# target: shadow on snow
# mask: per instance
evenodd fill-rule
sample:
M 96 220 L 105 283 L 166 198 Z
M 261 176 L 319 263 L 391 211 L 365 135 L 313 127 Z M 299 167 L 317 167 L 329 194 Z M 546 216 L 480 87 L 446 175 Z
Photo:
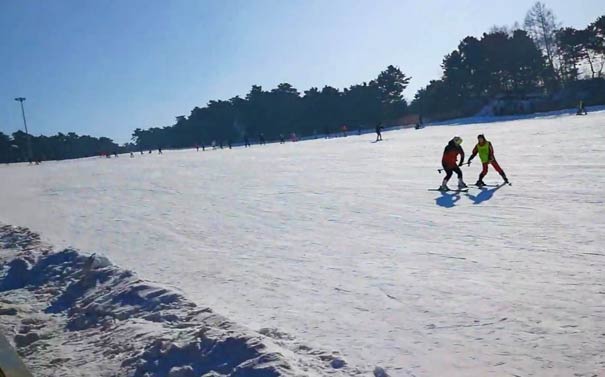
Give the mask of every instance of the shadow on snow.
M 473 201 L 473 204 L 480 204 L 483 202 L 491 199 L 497 190 L 498 190 L 504 186 L 504 184 L 493 187 L 484 187 L 478 188 L 481 190 L 480 191 L 477 195 L 473 195 L 469 193 L 466 193 L 466 196 Z
M 457 201 L 461 200 L 461 193 L 459 192 L 440 192 L 441 196 L 436 198 L 435 200 L 437 205 L 447 208 L 451 208 L 455 206 Z
M 476 195 L 474 195 L 468 192 L 464 192 L 465 196 L 472 200 L 474 205 L 480 204 L 491 199 L 497 190 L 498 190 L 504 186 L 504 184 L 493 187 L 483 187 L 479 188 L 480 192 Z M 457 192 L 440 192 L 441 196 L 437 197 L 435 201 L 437 205 L 446 208 L 451 208 L 455 206 L 457 202 L 461 199 L 462 192 L 455 191 Z

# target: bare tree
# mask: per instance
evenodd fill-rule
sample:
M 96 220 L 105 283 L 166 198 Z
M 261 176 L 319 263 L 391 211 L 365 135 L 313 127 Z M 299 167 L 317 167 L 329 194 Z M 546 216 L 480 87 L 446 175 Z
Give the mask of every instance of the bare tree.
M 556 72 L 555 68 L 556 60 L 556 33 L 561 28 L 553 13 L 545 4 L 537 1 L 527 13 L 524 22 L 524 28 L 545 54 L 552 69 Z
M 587 39 L 584 40 L 586 47 L 586 51 L 587 59 L 589 63 L 592 75 L 592 78 L 598 77 L 602 77 L 602 73 L 605 66 L 605 15 L 602 15 L 594 22 L 589 25 L 585 30 Z
M 493 25 L 489 30 L 489 34 L 501 33 L 510 36 L 514 30 L 513 29 L 509 29 L 509 27 L 505 25 L 499 26 L 501 25 Z
M 488 34 L 501 33 L 508 35 L 510 37 L 512 37 L 515 31 L 521 29 L 521 27 L 518 22 L 515 22 L 512 26 L 502 25 L 493 25 L 489 30 Z

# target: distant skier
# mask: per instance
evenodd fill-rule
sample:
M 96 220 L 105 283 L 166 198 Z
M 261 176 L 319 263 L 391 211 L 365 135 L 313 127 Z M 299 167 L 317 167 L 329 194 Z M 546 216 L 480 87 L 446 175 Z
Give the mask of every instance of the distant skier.
M 199 144 L 196 144 L 195 147 L 196 147 L 196 151 L 199 152 Z
M 447 145 L 444 150 L 442 158 L 442 165 L 446 175 L 441 184 L 438 190 L 444 191 L 448 191 L 449 189 L 447 185 L 448 182 L 454 172 L 457 174 L 458 180 L 458 188 L 462 189 L 467 187 L 463 180 L 463 175 L 460 166 L 462 166 L 464 162 L 464 151 L 461 146 L 463 139 L 457 136 L 456 135 Z M 460 163 L 456 162 L 460 154 Z
M 578 109 L 576 115 L 587 115 L 587 112 L 584 105 L 583 101 L 580 101 L 579 104 Z
M 162 150 L 161 146 L 158 146 L 158 154 L 163 154 L 162 151 Z
M 130 158 L 134 158 L 134 154 L 131 150 L 130 154 Z
M 348 128 L 347 125 L 342 125 L 341 128 L 341 132 L 342 130 L 343 137 L 347 137 Z
M 477 138 L 478 138 L 478 142 L 474 148 L 468 162 L 469 166 L 470 165 L 475 156 L 478 154 L 482 163 L 482 172 L 480 173 L 478 181 L 477 180 L 476 185 L 480 187 L 485 186 L 483 179 L 487 173 L 489 164 L 492 164 L 496 171 L 500 174 L 504 181 L 504 183 L 509 183 L 506 175 L 495 159 L 494 154 L 494 150 L 491 142 L 487 141 L 484 135 L 480 134 Z
M 260 133 L 259 136 L 259 144 L 261 145 L 265 145 L 266 143 L 266 142 L 265 138 L 264 133 Z
M 245 148 L 250 147 L 250 144 L 249 139 L 247 135 L 245 135 L 244 138 L 244 144 Z
M 419 116 L 418 121 L 415 125 L 415 127 L 414 127 L 416 130 L 424 128 L 424 124 L 422 116 Z
M 376 126 L 375 131 L 377 135 L 376 142 L 384 140 L 382 138 L 381 132 L 384 128 L 381 122 L 379 122 Z
M 284 144 L 285 142 L 285 137 L 282 132 L 279 136 L 280 138 L 280 144 Z
M 230 139 L 227 141 L 228 147 L 230 149 L 232 149 L 232 141 Z

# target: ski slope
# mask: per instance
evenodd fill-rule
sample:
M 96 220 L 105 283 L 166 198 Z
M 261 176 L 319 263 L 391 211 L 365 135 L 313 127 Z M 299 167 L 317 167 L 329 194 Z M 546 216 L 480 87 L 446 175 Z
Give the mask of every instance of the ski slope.
M 209 151 L 182 150 L 142 156 L 50 162 L 37 166 L 13 165 L 0 167 L 0 222 L 29 227 L 57 247 L 71 246 L 107 256 L 117 265 L 136 271 L 141 277 L 182 292 L 185 297 L 253 330 L 276 329 L 293 341 L 340 352 L 348 363 L 367 373 L 379 364 L 392 376 L 570 376 L 605 376 L 605 110 L 584 116 L 557 115 L 500 122 L 449 125 L 385 132 L 383 142 L 373 143 L 374 135 Z M 442 177 L 437 173 L 443 148 L 455 134 L 465 139 L 462 145 L 469 156 L 479 132 L 493 143 L 496 157 L 514 185 L 456 194 L 427 191 L 439 185 Z M 480 170 L 479 158 L 463 170 L 467 183 L 474 183 Z M 491 168 L 485 182 L 496 183 L 501 179 Z

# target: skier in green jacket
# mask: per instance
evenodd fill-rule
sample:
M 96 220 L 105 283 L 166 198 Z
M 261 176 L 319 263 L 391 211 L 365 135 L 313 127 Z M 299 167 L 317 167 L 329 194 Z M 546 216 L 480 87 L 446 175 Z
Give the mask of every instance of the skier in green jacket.
M 505 173 L 499 165 L 495 159 L 494 154 L 494 150 L 491 142 L 487 141 L 484 135 L 480 134 L 477 138 L 478 138 L 478 142 L 474 148 L 468 162 L 469 166 L 475 156 L 478 154 L 482 163 L 482 170 L 475 185 L 480 187 L 485 186 L 483 179 L 487 173 L 489 164 L 491 164 L 501 176 L 506 184 L 510 183 L 509 182 Z

